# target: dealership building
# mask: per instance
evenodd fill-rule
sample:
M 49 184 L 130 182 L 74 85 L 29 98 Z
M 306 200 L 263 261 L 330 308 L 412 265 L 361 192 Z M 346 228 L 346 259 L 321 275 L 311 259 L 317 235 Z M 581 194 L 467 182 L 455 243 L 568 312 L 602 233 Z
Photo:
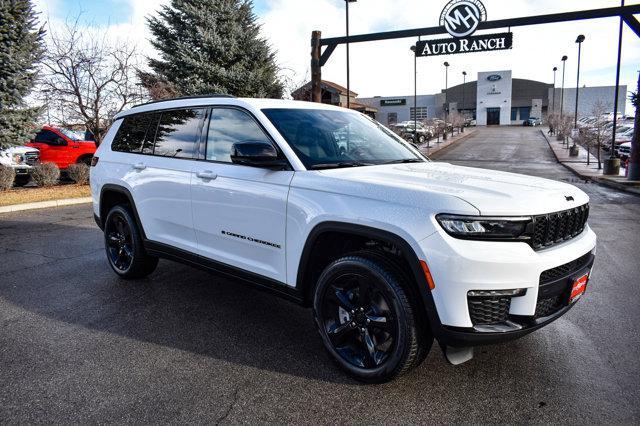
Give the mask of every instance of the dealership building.
M 576 88 L 565 88 L 563 97 L 561 89 L 552 84 L 531 80 L 512 78 L 512 71 L 489 71 L 478 73 L 477 80 L 454 86 L 434 95 L 419 95 L 415 98 L 418 107 L 414 108 L 414 96 L 397 96 L 365 98 L 357 97 L 357 105 L 369 107 L 367 112 L 383 124 L 390 125 L 414 119 L 423 120 L 431 118 L 443 118 L 446 106 L 451 113 L 457 111 L 468 117 L 476 119 L 477 125 L 519 125 L 530 117 L 541 118 L 554 109 L 560 113 L 562 100 L 564 114 L 573 115 L 575 110 Z M 580 87 L 579 92 L 578 116 L 590 116 L 597 100 L 603 101 L 608 109 L 612 111 L 615 97 L 615 86 L 604 87 Z M 627 86 L 620 86 L 618 110 L 625 114 Z

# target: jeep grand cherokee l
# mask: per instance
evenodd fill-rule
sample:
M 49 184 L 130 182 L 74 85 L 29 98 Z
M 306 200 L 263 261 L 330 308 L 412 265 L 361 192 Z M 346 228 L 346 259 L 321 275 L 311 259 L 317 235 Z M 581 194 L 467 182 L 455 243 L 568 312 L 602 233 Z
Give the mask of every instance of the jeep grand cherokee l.
M 118 115 L 92 163 L 91 184 L 96 223 L 103 229 L 107 259 L 114 272 L 126 280 L 151 275 L 161 256 L 241 279 L 313 308 L 313 315 L 324 346 L 337 363 L 350 374 L 365 382 L 384 382 L 414 368 L 424 360 L 435 338 L 451 363 L 458 364 L 471 358 L 473 346 L 512 340 L 544 326 L 567 312 L 584 292 L 594 260 L 596 237 L 587 224 L 589 198 L 574 186 L 545 179 L 432 162 L 392 132 L 360 113 L 322 104 L 277 100 L 197 97 L 142 104 Z

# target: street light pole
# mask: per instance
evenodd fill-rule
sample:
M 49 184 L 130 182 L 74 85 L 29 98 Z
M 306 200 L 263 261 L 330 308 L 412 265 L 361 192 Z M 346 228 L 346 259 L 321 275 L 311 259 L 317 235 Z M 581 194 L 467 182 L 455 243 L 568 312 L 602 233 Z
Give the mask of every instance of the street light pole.
M 444 117 L 445 115 L 444 125 L 443 140 L 447 140 L 447 130 L 448 106 L 448 67 L 451 65 L 447 62 L 444 62 L 445 70 L 445 106 Z
M 554 75 L 553 92 L 553 98 L 552 102 L 553 104 L 552 109 L 552 113 L 555 114 L 555 95 L 556 81 L 556 77 L 557 67 L 554 67 L 553 69 Z
M 613 124 L 612 131 L 612 136 L 610 154 L 610 159 L 605 160 L 604 171 L 604 175 L 619 175 L 620 161 L 615 155 L 615 140 L 617 129 L 617 119 L 619 96 L 620 70 L 621 68 L 621 56 L 623 32 L 623 17 L 620 16 L 619 28 L 618 47 L 617 57 L 616 80 L 614 99 Z M 621 6 L 624 6 L 626 0 L 621 0 Z
M 560 123 L 559 123 L 561 128 L 560 132 L 563 133 L 564 127 L 564 118 L 563 114 L 564 102 L 564 95 L 565 79 L 566 61 L 568 58 L 566 55 L 561 58 L 561 60 L 563 63 L 562 85 L 561 92 L 560 119 Z M 563 144 L 564 146 L 565 142 L 566 135 L 562 134 L 563 140 Z
M 351 95 L 350 86 L 350 50 L 349 43 L 347 40 L 346 45 L 346 52 L 347 60 L 346 64 L 347 78 L 347 108 L 350 109 L 350 93 Z M 349 33 L 349 3 L 358 1 L 356 0 L 345 0 L 346 8 L 346 36 L 348 41 Z
M 576 94 L 575 110 L 574 119 L 574 135 L 572 149 L 577 156 L 577 146 L 576 141 L 578 129 L 577 124 L 578 117 L 579 95 L 580 72 L 581 58 L 581 46 L 585 39 L 585 35 L 579 35 L 576 40 L 576 42 L 578 45 L 578 60 L 577 71 Z M 590 165 L 589 150 L 587 147 L 587 165 Z
M 466 78 L 467 74 L 465 70 L 461 73 L 463 74 L 463 78 L 462 97 L 462 109 L 464 112 L 465 104 L 465 92 Z M 466 124 L 466 119 L 464 114 L 462 114 L 463 124 L 461 128 L 463 133 L 464 131 L 464 127 Z M 460 108 L 457 109 L 460 110 Z

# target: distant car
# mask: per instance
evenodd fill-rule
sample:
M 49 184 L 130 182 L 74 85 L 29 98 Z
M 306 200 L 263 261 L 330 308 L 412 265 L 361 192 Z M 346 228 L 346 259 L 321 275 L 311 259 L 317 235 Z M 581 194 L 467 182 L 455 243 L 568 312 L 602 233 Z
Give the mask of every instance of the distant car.
M 616 149 L 616 153 L 618 157 L 622 160 L 626 160 L 630 155 L 631 151 L 631 143 L 629 142 L 625 142 L 627 143 L 623 143 Z
M 524 121 L 523 124 L 525 126 L 531 126 L 533 127 L 542 125 L 542 123 L 541 119 L 533 117 L 530 117 L 530 118 Z
M 29 182 L 34 165 L 38 162 L 39 156 L 39 150 L 37 149 L 23 146 L 17 146 L 4 149 L 0 149 L 0 163 L 1 165 L 13 168 L 16 174 L 14 184 L 16 186 L 22 186 Z
M 40 152 L 40 162 L 53 162 L 62 170 L 67 169 L 69 165 L 79 163 L 90 165 L 93 156 L 97 148 L 95 141 L 87 141 L 85 133 L 68 129 L 44 126 L 26 146 L 38 149 Z

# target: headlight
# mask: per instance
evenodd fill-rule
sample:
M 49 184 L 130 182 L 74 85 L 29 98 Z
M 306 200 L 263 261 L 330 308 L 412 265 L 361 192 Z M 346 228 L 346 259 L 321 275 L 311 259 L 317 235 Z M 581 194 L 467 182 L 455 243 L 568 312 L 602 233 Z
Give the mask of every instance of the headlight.
M 14 163 L 17 164 L 21 164 L 22 162 L 22 156 L 19 154 L 14 154 L 13 159 Z
M 471 216 L 460 216 L 454 215 L 442 214 L 435 216 L 439 223 L 448 234 L 457 238 L 479 240 L 514 240 L 525 241 L 530 239 L 528 228 L 533 222 L 531 217 L 493 217 Z

